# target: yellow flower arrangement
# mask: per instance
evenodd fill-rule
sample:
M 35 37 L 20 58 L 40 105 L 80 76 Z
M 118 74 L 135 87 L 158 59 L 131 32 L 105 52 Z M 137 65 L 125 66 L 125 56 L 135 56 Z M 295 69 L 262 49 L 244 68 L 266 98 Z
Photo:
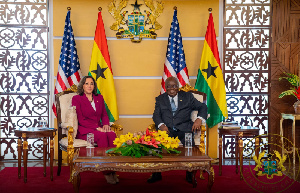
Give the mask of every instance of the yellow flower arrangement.
M 180 140 L 177 138 L 169 137 L 166 131 L 159 130 L 154 132 L 150 132 L 147 128 L 146 132 L 140 132 L 132 134 L 130 132 L 125 135 L 121 135 L 120 137 L 115 139 L 113 143 L 117 147 L 107 150 L 107 153 L 113 153 L 120 154 L 124 156 L 140 157 L 151 154 L 162 158 L 162 154 L 158 154 L 164 149 L 169 153 L 181 153 L 174 148 L 178 148 Z

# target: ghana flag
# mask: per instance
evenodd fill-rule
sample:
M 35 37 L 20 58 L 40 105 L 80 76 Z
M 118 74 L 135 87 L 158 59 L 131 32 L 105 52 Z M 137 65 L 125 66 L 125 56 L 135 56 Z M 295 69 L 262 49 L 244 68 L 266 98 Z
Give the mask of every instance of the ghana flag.
M 110 122 L 114 122 L 114 121 L 118 120 L 119 116 L 117 106 L 116 94 L 115 89 L 112 70 L 111 65 L 108 49 L 104 26 L 102 18 L 101 11 L 98 14 L 97 27 L 96 25 L 95 35 L 90 66 L 89 69 L 89 75 L 95 78 L 97 84 L 98 90 L 97 88 L 98 93 L 103 96 L 107 112 Z
M 196 82 L 195 87 L 198 91 L 203 92 L 207 94 L 207 104 L 209 117 L 207 120 L 207 124 L 209 128 L 211 128 L 219 123 L 224 120 L 224 116 L 227 120 L 228 116 L 225 86 L 221 67 L 215 32 L 212 14 L 210 12 L 208 23 L 202 55 L 197 77 L 197 81 Z

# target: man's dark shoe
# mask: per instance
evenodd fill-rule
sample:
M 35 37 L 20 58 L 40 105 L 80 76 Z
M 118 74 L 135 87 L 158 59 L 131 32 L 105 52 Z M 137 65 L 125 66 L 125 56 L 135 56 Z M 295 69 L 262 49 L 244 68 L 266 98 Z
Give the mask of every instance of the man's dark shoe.
M 186 180 L 187 182 L 192 184 L 193 182 L 193 173 L 188 171 L 186 171 Z
M 147 181 L 148 183 L 152 183 L 162 180 L 162 176 L 160 172 L 154 172 L 156 173 L 152 173 L 152 174 L 148 180 Z

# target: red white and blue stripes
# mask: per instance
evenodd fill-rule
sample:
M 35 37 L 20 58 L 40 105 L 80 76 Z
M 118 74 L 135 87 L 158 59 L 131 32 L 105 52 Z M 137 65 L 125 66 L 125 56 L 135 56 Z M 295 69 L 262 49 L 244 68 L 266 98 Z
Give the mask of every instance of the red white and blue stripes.
M 179 81 L 179 86 L 181 87 L 185 85 L 185 84 L 189 84 L 189 80 L 188 71 L 186 65 L 184 50 L 183 49 L 182 38 L 177 17 L 177 10 L 174 10 L 174 13 L 169 35 L 168 42 L 167 52 L 166 56 L 166 60 L 164 66 L 164 73 L 162 77 L 162 83 L 161 94 L 162 94 L 166 91 L 165 86 L 165 81 L 169 76 L 177 77 Z
M 70 19 L 70 11 L 68 11 L 65 22 L 64 33 L 62 43 L 57 76 L 54 93 L 55 94 L 59 93 L 69 88 L 73 85 L 78 85 L 82 77 L 81 70 L 80 72 L 80 67 L 75 41 Z M 52 108 L 55 115 L 56 117 L 56 101 L 54 101 Z

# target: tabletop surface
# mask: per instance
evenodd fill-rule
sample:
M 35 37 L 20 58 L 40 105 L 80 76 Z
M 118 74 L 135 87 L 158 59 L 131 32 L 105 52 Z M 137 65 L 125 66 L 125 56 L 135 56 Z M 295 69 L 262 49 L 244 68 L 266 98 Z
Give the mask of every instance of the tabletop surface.
M 94 161 L 99 160 L 97 161 L 118 162 L 149 162 L 153 161 L 154 162 L 175 161 L 183 161 L 187 162 L 200 161 L 212 161 L 213 159 L 206 155 L 200 152 L 199 148 L 197 147 L 190 148 L 180 147 L 176 149 L 182 153 L 178 154 L 168 154 L 166 151 L 161 154 L 164 158 L 160 158 L 155 156 L 145 156 L 138 158 L 127 156 L 123 156 L 112 154 L 107 154 L 106 151 L 107 150 L 112 148 L 98 148 L 100 147 L 90 148 L 82 147 L 78 150 L 77 154 L 78 156 L 74 156 L 78 158 L 75 158 L 74 162 L 88 161 L 88 160 L 93 162 Z
M 33 127 L 30 127 L 26 128 L 21 128 L 14 130 L 15 136 L 18 137 L 23 137 L 23 134 L 26 134 L 26 137 L 34 138 L 47 137 L 54 137 L 54 131 L 56 134 L 56 130 L 55 128 L 51 128 Z
M 57 130 L 54 128 L 50 128 L 44 127 L 46 128 L 42 127 L 30 127 L 26 128 L 21 128 L 14 130 L 18 132 L 18 131 L 23 132 L 32 132 L 47 131 L 53 131 Z
M 300 114 L 293 114 L 285 113 L 281 113 L 282 118 L 285 119 L 291 119 L 300 120 Z
M 245 126 L 241 126 L 241 128 L 239 129 L 234 129 L 226 128 L 228 129 L 224 128 L 220 128 L 217 130 L 223 130 L 221 131 L 226 130 L 227 130 L 239 132 L 246 131 L 252 131 L 261 130 L 257 127 Z

